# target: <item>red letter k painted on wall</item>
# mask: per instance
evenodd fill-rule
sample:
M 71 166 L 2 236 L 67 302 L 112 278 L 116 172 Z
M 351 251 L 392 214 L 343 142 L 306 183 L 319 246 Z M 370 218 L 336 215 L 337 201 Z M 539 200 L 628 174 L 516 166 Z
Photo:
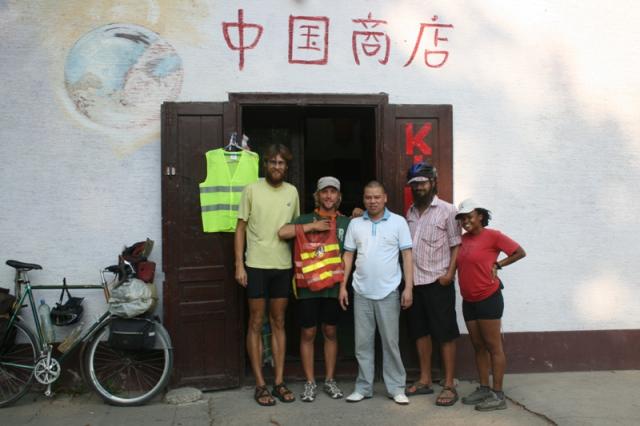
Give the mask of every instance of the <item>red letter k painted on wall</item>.
M 422 125 L 419 131 L 414 136 L 413 127 L 413 123 L 410 122 L 405 124 L 405 136 L 406 154 L 410 156 L 414 154 L 414 150 L 417 146 L 419 153 L 415 155 L 413 163 L 417 163 L 423 161 L 423 156 L 431 156 L 432 152 L 431 147 L 426 144 L 425 139 L 431 131 L 432 129 L 431 123 L 428 122 Z

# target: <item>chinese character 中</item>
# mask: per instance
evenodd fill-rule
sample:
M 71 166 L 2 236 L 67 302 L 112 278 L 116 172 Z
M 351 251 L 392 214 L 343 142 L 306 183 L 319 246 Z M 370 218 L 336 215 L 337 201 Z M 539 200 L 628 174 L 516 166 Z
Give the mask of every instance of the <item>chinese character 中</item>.
M 255 48 L 261 38 L 263 31 L 263 26 L 256 24 L 244 23 L 244 13 L 243 9 L 238 9 L 238 18 L 237 22 L 222 22 L 223 33 L 227 46 L 232 50 L 239 51 L 239 69 L 242 70 L 244 66 L 245 54 L 245 50 L 249 50 Z M 230 33 L 230 29 L 237 30 L 237 43 L 232 43 Z M 253 41 L 247 44 L 247 33 L 250 29 L 253 33 Z

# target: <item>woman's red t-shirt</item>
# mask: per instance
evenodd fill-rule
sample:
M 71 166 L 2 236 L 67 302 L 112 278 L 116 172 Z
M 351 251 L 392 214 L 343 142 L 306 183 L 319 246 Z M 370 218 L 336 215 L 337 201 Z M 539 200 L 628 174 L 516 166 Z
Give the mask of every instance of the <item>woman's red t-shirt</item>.
M 485 228 L 477 235 L 467 233 L 463 235 L 456 262 L 458 273 L 458 277 L 461 294 L 465 301 L 474 302 L 484 300 L 496 292 L 499 286 L 499 280 L 492 277 L 492 268 L 501 251 L 511 256 L 520 245 L 497 230 Z

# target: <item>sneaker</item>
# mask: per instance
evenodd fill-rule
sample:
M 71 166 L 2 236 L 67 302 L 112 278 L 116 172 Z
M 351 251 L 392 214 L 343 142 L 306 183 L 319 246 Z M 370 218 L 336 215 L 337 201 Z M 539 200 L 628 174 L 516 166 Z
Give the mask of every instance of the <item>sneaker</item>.
M 346 399 L 346 401 L 350 403 L 354 403 L 362 401 L 362 400 L 371 398 L 371 396 L 366 396 L 356 391 L 353 392 L 353 393 L 349 395 Z
M 480 403 L 490 396 L 491 392 L 490 388 L 487 386 L 478 386 L 472 393 L 462 398 L 462 403 L 468 405 L 475 405 Z
M 325 381 L 323 388 L 324 392 L 328 395 L 333 399 L 339 399 L 343 397 L 343 393 L 339 387 L 334 379 L 330 379 Z
M 392 399 L 394 400 L 394 402 L 400 405 L 407 405 L 409 404 L 409 400 L 407 396 L 403 393 L 395 395 Z
M 490 395 L 483 401 L 475 406 L 476 411 L 489 411 L 507 409 L 506 398 L 502 398 L 498 397 L 494 391 L 490 391 Z
M 304 390 L 302 394 L 301 395 L 301 400 L 304 402 L 312 402 L 315 400 L 317 387 L 316 383 L 312 382 L 306 382 L 304 386 Z

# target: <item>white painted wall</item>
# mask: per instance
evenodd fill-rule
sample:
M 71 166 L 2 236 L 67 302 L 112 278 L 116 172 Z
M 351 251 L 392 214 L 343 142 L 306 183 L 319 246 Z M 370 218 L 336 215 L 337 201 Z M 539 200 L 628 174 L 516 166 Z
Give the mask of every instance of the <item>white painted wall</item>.
M 122 246 L 149 237 L 157 242 L 151 258 L 161 264 L 160 171 L 159 114 L 160 100 L 224 101 L 230 92 L 388 93 L 391 103 L 454 105 L 454 187 L 456 202 L 470 196 L 483 201 L 494 213 L 493 225 L 521 243 L 529 257 L 504 270 L 506 306 L 504 331 L 611 329 L 639 329 L 640 290 L 634 240 L 640 228 L 632 219 L 640 207 L 640 76 L 640 9 L 633 1 L 506 1 L 301 1 L 78 1 L 0 1 L 0 158 L 4 167 L 0 168 L 0 257 L 41 263 L 46 271 L 31 274 L 34 283 L 54 283 L 66 276 L 71 283 L 97 282 L 99 268 L 114 262 Z M 93 116 L 84 115 L 71 100 L 64 78 L 75 45 L 91 31 L 112 23 L 141 26 L 160 36 L 160 53 L 178 56 L 181 79 L 166 79 L 155 85 L 141 77 L 123 100 L 95 89 Z M 288 15 L 327 16 L 330 20 L 329 58 L 326 66 L 287 63 Z M 352 31 L 363 29 L 350 21 L 369 14 L 389 22 L 382 27 L 391 38 L 391 56 L 386 66 L 370 60 L 355 65 L 351 47 Z M 421 22 L 428 23 L 433 15 L 455 28 L 444 33 L 449 41 L 440 46 L 451 53 L 443 68 L 428 68 L 419 56 L 406 68 Z M 238 70 L 238 54 L 226 46 L 220 24 L 236 20 L 239 7 L 244 10 L 245 21 L 265 26 L 257 48 L 246 51 L 244 70 Z M 122 65 L 104 39 L 90 52 L 94 70 L 105 72 Z M 0 266 L 0 283 L 11 282 L 11 268 Z M 103 309 L 97 298 L 87 305 L 91 315 Z

